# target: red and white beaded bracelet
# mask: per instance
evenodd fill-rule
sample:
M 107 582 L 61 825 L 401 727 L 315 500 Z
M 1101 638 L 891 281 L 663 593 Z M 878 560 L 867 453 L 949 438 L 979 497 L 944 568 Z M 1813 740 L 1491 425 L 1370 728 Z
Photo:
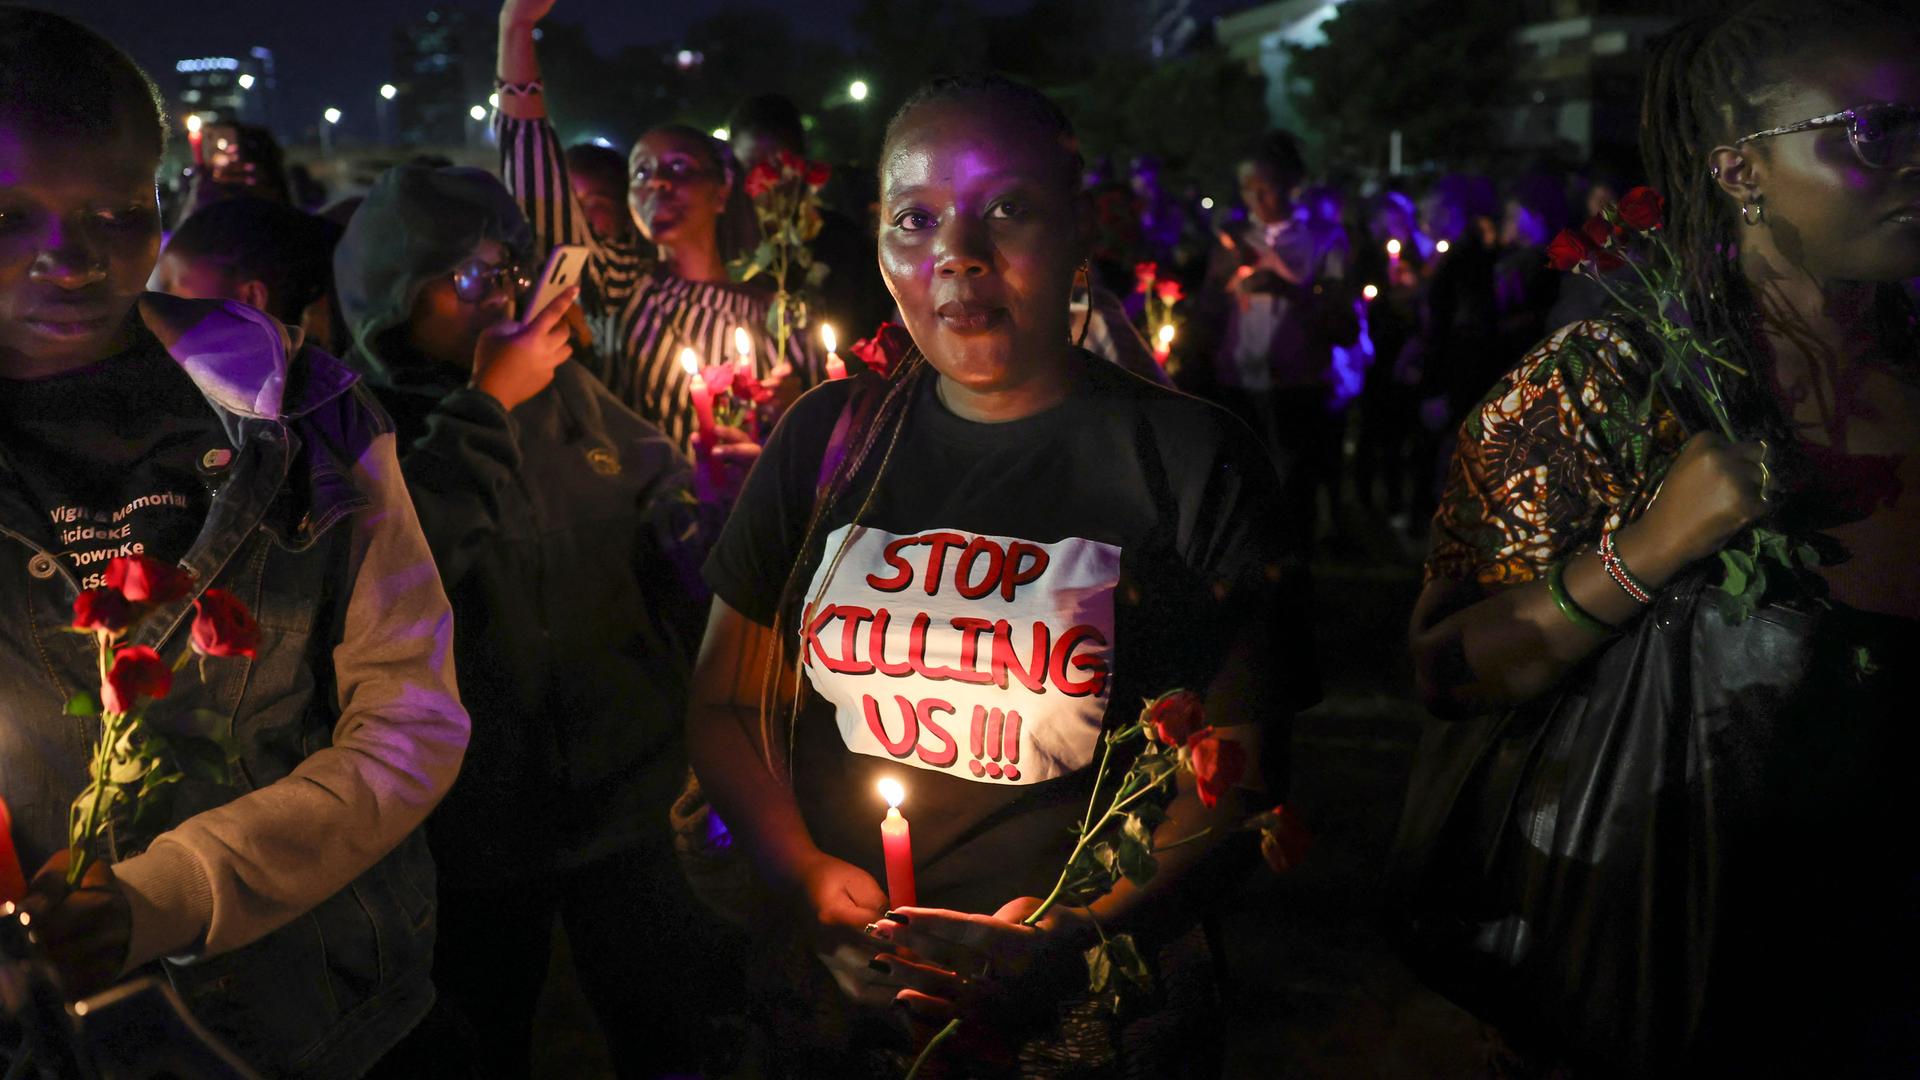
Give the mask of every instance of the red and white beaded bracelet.
M 1599 551 L 1606 573 L 1624 592 L 1641 605 L 1649 605 L 1654 601 L 1651 592 L 1627 568 L 1614 546 L 1612 529 L 1602 533 Z

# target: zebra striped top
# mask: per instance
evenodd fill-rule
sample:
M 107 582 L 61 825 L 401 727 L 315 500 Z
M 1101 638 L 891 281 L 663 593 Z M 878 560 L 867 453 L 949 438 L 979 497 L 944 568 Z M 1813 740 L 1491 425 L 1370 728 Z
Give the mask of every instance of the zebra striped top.
M 502 178 L 530 222 L 540 259 L 555 244 L 586 245 L 591 253 L 582 277 L 580 303 L 592 330 L 596 355 L 587 364 L 619 398 L 690 454 L 695 421 L 688 390 L 689 378 L 678 360 L 683 349 L 691 346 L 705 365 L 735 359 L 733 328 L 744 327 L 752 338 L 756 374 L 763 377 L 774 367 L 775 342 L 766 325 L 772 297 L 761 291 L 729 283 L 694 282 L 671 274 L 646 252 L 649 245 L 610 244 L 594 239 L 570 186 L 565 159 L 556 133 L 546 119 L 522 120 L 495 113 L 502 156 Z M 805 384 L 819 377 L 806 334 L 795 333 L 788 343 L 788 361 Z

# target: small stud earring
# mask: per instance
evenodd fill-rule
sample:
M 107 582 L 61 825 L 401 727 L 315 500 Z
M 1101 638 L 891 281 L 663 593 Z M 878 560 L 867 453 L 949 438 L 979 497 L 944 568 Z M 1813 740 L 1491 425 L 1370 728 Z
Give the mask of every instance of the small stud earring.
M 1714 180 L 1719 180 L 1721 173 L 1721 167 L 1716 164 L 1709 169 L 1710 175 Z

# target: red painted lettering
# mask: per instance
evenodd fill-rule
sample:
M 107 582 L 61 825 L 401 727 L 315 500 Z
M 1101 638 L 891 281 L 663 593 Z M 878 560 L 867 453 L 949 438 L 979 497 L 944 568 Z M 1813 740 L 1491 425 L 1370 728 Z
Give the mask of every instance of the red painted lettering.
M 1096 627 L 1082 624 L 1073 627 L 1059 638 L 1052 651 L 1049 672 L 1053 684 L 1065 694 L 1072 697 L 1081 697 L 1098 694 L 1105 686 L 1108 671 L 1106 660 L 1098 655 L 1074 655 L 1074 651 L 1084 642 L 1100 648 L 1108 644 L 1104 636 Z M 1071 681 L 1068 676 L 1068 667 L 1093 673 L 1090 677 L 1082 681 Z
M 900 678 L 912 674 L 913 670 L 911 665 L 904 663 L 890 663 L 885 656 L 885 645 L 890 625 L 890 612 L 883 608 L 874 613 L 874 618 L 869 637 L 869 656 L 879 673 L 887 677 Z
M 837 673 L 852 675 L 865 675 L 874 672 L 874 663 L 857 659 L 857 636 L 860 625 L 873 619 L 875 613 L 863 608 L 841 605 L 838 612 L 844 620 L 841 656 L 838 667 L 829 661 L 828 668 Z
M 978 667 L 978 634 L 992 630 L 993 624 L 990 620 L 962 616 L 951 619 L 951 624 L 961 635 L 961 641 L 959 665 L 962 670 L 968 672 L 976 672 Z M 991 680 L 991 676 L 983 676 L 979 680 L 982 684 Z
M 986 537 L 976 537 L 963 551 L 957 563 L 955 584 L 961 596 L 969 600 L 977 600 L 993 592 L 1006 566 L 1005 553 L 998 543 Z M 973 570 L 983 554 L 988 558 L 986 573 L 976 582 L 970 584 Z
M 927 563 L 926 575 L 924 588 L 927 595 L 937 595 L 940 581 L 944 574 L 945 559 L 948 549 L 965 545 L 967 540 L 962 534 L 948 532 L 926 534 L 919 540 L 930 547 Z
M 867 585 L 879 591 L 891 593 L 904 590 L 911 584 L 913 577 L 912 567 L 901 554 L 904 549 L 922 542 L 917 537 L 898 538 L 884 547 L 883 560 L 896 571 L 894 576 L 886 578 L 871 574 L 867 576 Z
M 994 626 L 990 667 L 990 677 L 995 684 L 1004 689 L 1008 687 L 1008 672 L 1012 673 L 1023 687 L 1036 694 L 1045 692 L 1050 633 L 1048 628 L 1042 621 L 1033 624 L 1031 662 L 1023 667 L 1014 651 L 1011 626 L 1006 620 L 998 620 Z
M 1014 599 L 1016 589 L 1020 586 L 1037 580 L 1048 568 L 1050 557 L 1045 549 L 1039 546 L 1015 540 L 1009 547 L 1005 561 L 1005 571 L 1001 580 L 1001 591 L 1004 600 L 1010 602 Z M 1022 559 L 1029 557 L 1034 560 L 1023 567 Z
M 919 734 L 919 720 L 914 704 L 904 697 L 895 694 L 895 700 L 903 718 L 904 728 L 902 737 L 896 741 L 889 737 L 877 703 L 871 695 L 863 695 L 863 709 L 866 721 L 871 732 L 892 757 L 905 758 L 915 750 Z
M 954 707 L 946 701 L 931 698 L 920 701 L 918 716 L 921 728 L 938 738 L 943 745 L 942 749 L 932 753 L 923 745 L 918 748 L 918 755 L 923 762 L 932 767 L 944 768 L 953 764 L 958 758 L 958 746 L 954 738 L 932 717 L 935 712 L 955 713 Z
M 810 654 L 824 663 L 831 665 L 828 657 L 818 638 L 818 634 L 836 616 L 836 606 L 828 603 L 817 612 L 810 613 L 809 617 L 803 620 L 805 624 L 802 633 L 802 646 L 803 658 Z M 812 661 L 808 660 L 808 665 L 812 666 Z

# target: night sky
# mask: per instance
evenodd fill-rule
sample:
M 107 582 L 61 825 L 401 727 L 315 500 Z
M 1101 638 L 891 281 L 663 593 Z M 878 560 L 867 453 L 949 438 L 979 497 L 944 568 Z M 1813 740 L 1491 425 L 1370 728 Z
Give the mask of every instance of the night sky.
M 22 0 L 26 3 L 74 15 L 114 40 L 151 72 L 169 94 L 175 89 L 174 63 L 181 58 L 218 55 L 242 56 L 250 46 L 263 45 L 275 52 L 279 80 L 278 123 L 289 135 L 331 104 L 344 109 L 346 134 L 369 138 L 376 130 L 374 103 L 378 86 L 391 77 L 391 31 L 394 26 L 420 19 L 431 8 L 467 10 L 486 20 L 496 16 L 499 4 L 476 0 L 311 0 Z M 551 17 L 589 25 L 603 35 L 603 52 L 643 42 L 668 42 L 702 17 L 727 8 L 785 9 L 798 33 L 826 38 L 843 37 L 859 0 L 561 0 Z M 1025 8 L 1027 0 L 991 0 L 975 5 L 986 12 Z

